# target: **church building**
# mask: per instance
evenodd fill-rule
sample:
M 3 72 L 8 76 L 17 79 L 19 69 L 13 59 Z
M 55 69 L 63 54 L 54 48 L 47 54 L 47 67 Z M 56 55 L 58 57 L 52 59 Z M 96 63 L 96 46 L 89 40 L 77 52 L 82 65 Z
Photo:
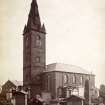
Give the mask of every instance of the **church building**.
M 28 20 L 27 23 L 24 28 L 23 35 L 23 85 L 25 90 L 30 90 L 30 97 L 32 97 L 36 95 L 37 94 L 41 94 L 44 92 L 48 93 L 50 94 L 52 99 L 63 98 L 70 97 L 70 95 L 76 95 L 80 96 L 85 97 L 85 90 L 89 91 L 88 92 L 88 98 L 90 99 L 92 95 L 93 92 L 92 91 L 95 87 L 95 75 L 90 73 L 87 71 L 77 66 L 65 64 L 57 63 L 46 65 L 46 30 L 44 24 L 41 23 L 38 7 L 37 1 L 36 0 L 32 0 L 30 11 L 28 16 Z M 87 89 L 86 87 L 86 81 L 88 81 Z

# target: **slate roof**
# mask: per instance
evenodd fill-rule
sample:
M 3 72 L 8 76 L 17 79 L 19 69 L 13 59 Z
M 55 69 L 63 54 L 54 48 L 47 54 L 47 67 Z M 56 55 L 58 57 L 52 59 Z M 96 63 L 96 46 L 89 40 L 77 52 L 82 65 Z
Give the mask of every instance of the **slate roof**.
M 82 68 L 78 66 L 66 64 L 60 63 L 51 63 L 53 64 L 48 64 L 46 68 L 46 72 L 56 71 L 65 72 L 77 73 L 84 74 L 89 74 L 91 73 Z

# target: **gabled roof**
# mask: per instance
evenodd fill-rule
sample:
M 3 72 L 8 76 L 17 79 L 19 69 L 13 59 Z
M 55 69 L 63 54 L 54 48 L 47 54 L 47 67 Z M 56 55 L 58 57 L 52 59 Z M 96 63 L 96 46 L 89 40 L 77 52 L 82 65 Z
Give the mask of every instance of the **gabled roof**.
M 23 82 L 21 81 L 13 80 L 15 81 L 11 81 L 14 85 L 19 86 L 23 86 Z
M 7 84 L 10 83 L 17 87 L 19 86 L 23 86 L 23 83 L 24 82 L 15 80 L 11 81 L 13 80 L 8 80 L 7 83 L 6 81 L 2 87 Z
M 91 73 L 82 68 L 78 66 L 66 64 L 58 63 L 53 63 L 48 65 L 47 64 L 46 71 L 47 72 L 55 71 L 66 72 L 76 73 L 85 74 L 89 74 Z

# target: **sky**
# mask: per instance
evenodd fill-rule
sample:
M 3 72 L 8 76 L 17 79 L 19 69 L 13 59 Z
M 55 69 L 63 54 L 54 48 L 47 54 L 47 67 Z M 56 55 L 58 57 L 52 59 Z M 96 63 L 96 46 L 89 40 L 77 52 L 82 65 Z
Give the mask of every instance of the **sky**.
M 105 0 L 37 0 L 38 3 L 41 20 L 41 22 L 45 24 L 46 29 L 47 33 L 46 38 L 46 64 L 55 63 L 53 62 L 62 63 L 76 65 L 77 65 L 95 74 L 96 84 L 99 87 L 100 84 L 105 84 L 105 77 L 104 79 L 105 71 L 105 18 Z M 31 0 L 0 0 L 0 83 L 2 83 L 9 79 L 12 80 L 22 80 L 23 66 L 23 44 L 22 40 L 23 36 L 22 35 L 24 27 L 24 26 L 27 22 L 28 15 L 30 7 Z

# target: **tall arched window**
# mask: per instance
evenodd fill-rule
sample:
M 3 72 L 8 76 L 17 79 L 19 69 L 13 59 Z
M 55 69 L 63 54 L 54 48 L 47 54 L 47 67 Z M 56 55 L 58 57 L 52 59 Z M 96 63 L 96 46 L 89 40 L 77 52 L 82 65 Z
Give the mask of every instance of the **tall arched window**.
M 68 81 L 68 76 L 69 75 L 65 74 L 64 73 L 63 78 L 64 83 L 67 83 Z
M 73 83 L 76 83 L 76 79 L 75 75 L 73 75 L 72 80 Z
M 83 82 L 83 77 L 81 75 L 80 80 L 80 84 L 84 83 Z
M 89 74 L 86 79 L 89 80 L 90 80 Z

